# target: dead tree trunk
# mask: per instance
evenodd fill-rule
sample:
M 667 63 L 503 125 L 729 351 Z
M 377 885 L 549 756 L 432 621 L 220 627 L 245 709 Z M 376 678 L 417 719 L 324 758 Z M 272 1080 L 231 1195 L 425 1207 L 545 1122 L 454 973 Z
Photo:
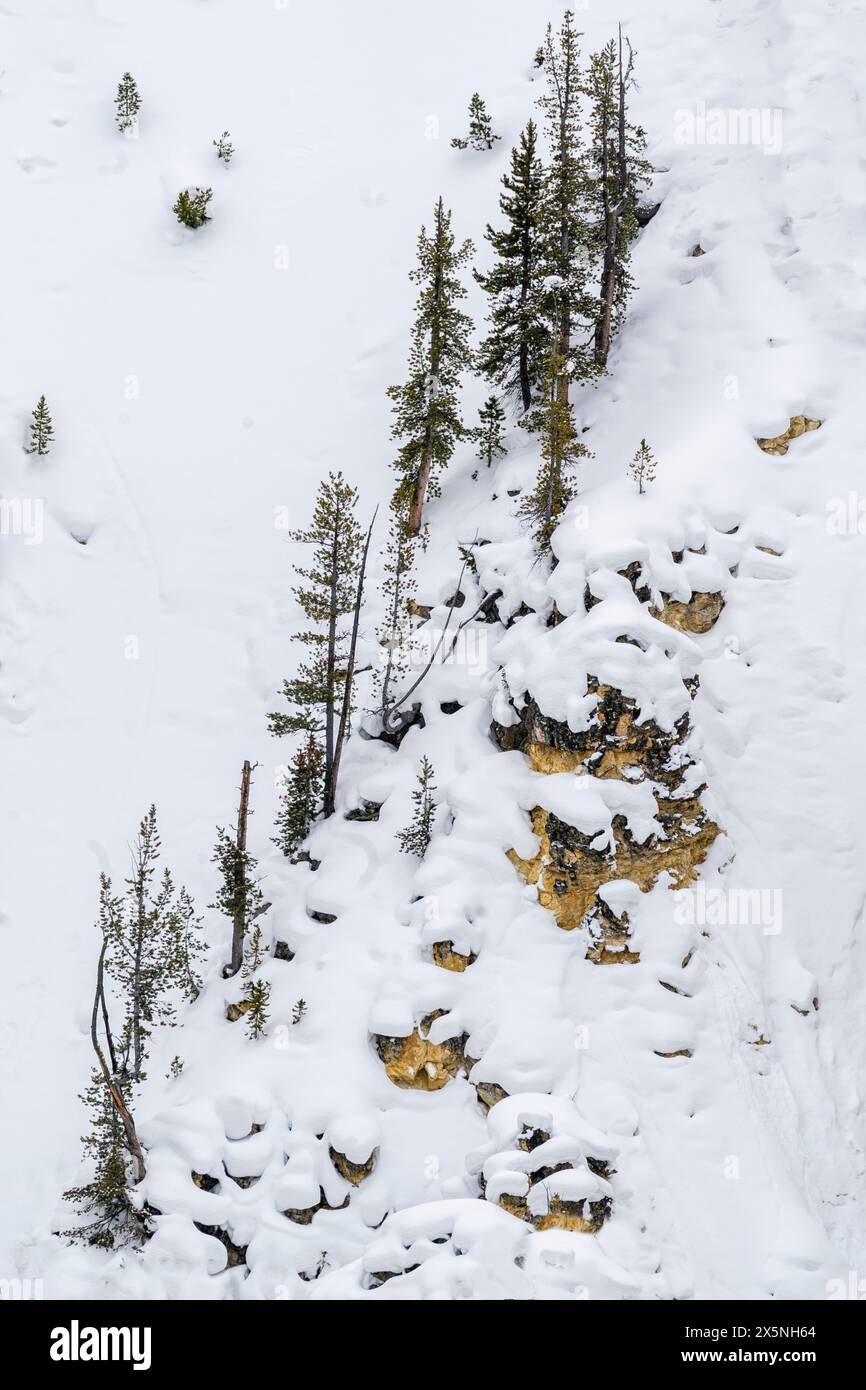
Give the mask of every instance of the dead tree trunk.
M 335 803 L 337 783 L 343 747 L 346 738 L 351 707 L 351 700 L 359 625 L 369 547 L 373 529 L 378 511 L 377 507 L 368 529 L 362 554 L 353 614 L 353 620 L 345 679 L 341 712 L 330 777 L 328 800 L 332 814 Z
M 107 1040 L 113 1057 L 113 1049 L 104 996 L 104 964 L 108 941 L 103 939 L 97 970 L 97 981 L 91 1016 L 91 1039 L 101 1072 L 113 1104 L 121 1121 L 128 1151 L 133 1159 L 136 1167 L 135 1183 L 141 1182 L 145 1175 L 144 1157 L 132 1115 L 125 1103 L 118 1086 L 117 1077 L 109 1068 L 98 1039 L 97 1022 L 101 1004 L 107 1033 Z
M 235 879 L 233 899 L 234 906 L 233 917 L 231 960 L 227 976 L 233 976 L 240 970 L 243 960 L 244 939 L 247 902 L 246 861 L 247 827 L 249 808 L 251 765 L 248 759 L 243 764 L 236 839 Z

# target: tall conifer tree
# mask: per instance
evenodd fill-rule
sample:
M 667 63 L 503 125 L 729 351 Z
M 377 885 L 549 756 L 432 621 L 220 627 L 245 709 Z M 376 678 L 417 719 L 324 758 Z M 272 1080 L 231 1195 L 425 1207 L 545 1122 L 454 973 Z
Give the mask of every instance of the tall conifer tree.
M 395 465 L 400 479 L 395 497 L 397 510 L 407 510 L 407 528 L 413 536 L 419 533 L 425 499 L 439 494 L 438 474 L 448 464 L 456 443 L 466 437 L 467 431 L 460 414 L 458 399 L 460 376 L 471 364 L 469 337 L 472 321 L 458 306 L 467 293 L 458 275 L 475 249 L 469 239 L 456 248 L 450 217 L 440 196 L 435 209 L 432 235 L 422 226 L 418 242 L 418 264 L 409 277 L 420 286 L 410 352 L 408 378 L 405 385 L 391 387 L 388 393 L 394 402 L 393 438 L 403 440 Z
M 311 525 L 293 533 L 290 539 L 313 548 L 309 566 L 295 568 L 301 582 L 293 592 L 310 626 L 292 639 L 304 643 L 308 655 L 294 678 L 283 682 L 282 693 L 291 707 L 290 713 L 276 712 L 268 715 L 269 731 L 276 736 L 301 732 L 324 737 L 324 811 L 327 816 L 333 813 L 335 789 L 333 783 L 337 740 L 346 676 L 346 665 L 350 635 L 347 622 L 354 609 L 357 592 L 357 576 L 363 538 L 355 518 L 357 494 L 340 472 L 332 473 L 320 484 Z
M 126 1011 L 122 1030 L 118 1039 L 118 1056 L 122 1056 L 121 1071 L 136 1083 L 143 1079 L 149 1039 L 155 1025 L 173 1022 L 176 1008 L 175 990 L 189 999 L 199 987 L 194 970 L 195 959 L 202 949 L 191 931 L 196 925 L 191 899 L 183 888 L 178 894 L 168 868 L 157 874 L 162 846 L 152 805 L 141 823 L 132 851 L 132 866 L 123 895 L 114 895 L 110 878 L 102 874 L 100 889 L 100 922 L 107 945 L 106 972 Z
M 392 505 L 388 540 L 386 548 L 380 592 L 385 603 L 385 615 L 376 633 L 382 650 L 382 664 L 374 678 L 378 691 L 380 709 L 384 715 L 391 698 L 391 687 L 394 679 L 406 673 L 409 663 L 410 623 L 409 605 L 415 593 L 413 571 L 415 539 L 408 533 L 403 513 Z
M 485 235 L 497 258 L 489 274 L 475 273 L 475 278 L 490 298 L 489 331 L 478 351 L 479 367 L 486 377 L 509 396 L 519 399 L 524 413 L 530 408 L 533 392 L 544 378 L 550 328 L 541 311 L 544 286 L 543 245 L 539 223 L 544 172 L 537 150 L 537 130 L 531 119 L 511 154 L 511 171 L 503 175 L 499 206 L 507 225 L 498 232 L 488 225 Z
M 298 854 L 322 808 L 324 752 L 315 735 L 309 733 L 294 755 L 281 789 L 279 810 L 276 821 L 277 834 L 273 838 L 273 843 L 279 847 L 284 855 L 294 860 Z
M 594 254 L 600 265 L 600 284 L 595 318 L 594 347 L 596 366 L 602 370 L 606 365 L 611 341 L 622 321 L 627 301 L 634 287 L 630 269 L 630 244 L 639 229 L 636 214 L 640 194 L 650 182 L 651 166 L 644 156 L 646 141 L 644 130 L 628 121 L 627 93 L 634 84 L 632 75 L 634 55 L 627 39 L 624 58 L 621 29 L 618 38 L 592 57 L 585 87 L 591 104 L 589 123 L 589 175 L 586 192 L 587 210 Z
M 550 553 L 552 536 L 568 503 L 577 495 L 573 469 L 579 458 L 592 457 L 588 448 L 578 439 L 572 407 L 567 398 L 563 399 L 559 387 L 565 370 L 555 343 L 550 351 L 543 397 L 524 424 L 539 435 L 542 462 L 533 491 L 524 498 L 518 512 L 530 529 L 538 552 L 543 555 Z
M 546 285 L 541 308 L 546 322 L 555 324 L 556 358 L 560 375 L 556 388 L 561 401 L 568 403 L 570 380 L 586 380 L 596 372 L 592 341 L 597 298 L 588 290 L 589 234 L 584 208 L 587 174 L 581 110 L 582 75 L 580 65 L 579 33 L 575 30 L 573 12 L 566 10 L 559 35 L 548 25 L 544 47 L 545 94 L 538 101 L 544 115 L 551 160 L 545 171 L 541 213 L 541 230 L 544 243 L 543 265 Z

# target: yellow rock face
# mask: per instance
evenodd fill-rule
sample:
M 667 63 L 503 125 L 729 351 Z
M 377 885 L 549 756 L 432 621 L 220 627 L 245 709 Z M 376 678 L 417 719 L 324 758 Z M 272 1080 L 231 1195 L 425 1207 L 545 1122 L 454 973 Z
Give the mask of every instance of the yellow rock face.
M 438 1010 L 422 1019 L 418 1027 L 407 1038 L 393 1038 L 375 1035 L 373 1040 L 388 1077 L 396 1086 L 427 1091 L 437 1091 L 457 1074 L 468 1071 L 473 1063 L 465 1055 L 466 1033 L 439 1044 L 429 1043 L 428 1034 L 433 1021 L 446 1011 Z
M 698 592 L 693 594 L 691 599 L 686 603 L 671 599 L 668 595 L 662 594 L 663 604 L 662 609 L 650 608 L 651 615 L 677 630 L 693 634 L 702 634 L 710 631 L 718 619 L 724 606 L 724 600 L 721 594 L 709 592 Z
M 676 756 L 687 733 L 687 720 L 672 735 L 649 721 L 636 725 L 634 703 L 612 688 L 595 684 L 599 702 L 593 728 L 580 738 L 581 747 L 559 748 L 535 736 L 522 747 L 535 770 L 546 774 L 571 771 L 604 779 L 619 778 L 626 769 L 639 769 L 653 784 L 653 792 L 664 832 L 639 845 L 630 837 L 623 817 L 613 819 L 614 852 L 592 848 L 593 835 L 586 835 L 539 806 L 531 812 L 532 828 L 540 843 L 534 858 L 522 860 L 513 849 L 507 855 L 523 879 L 536 887 L 540 904 L 551 911 L 562 930 L 573 930 L 591 921 L 594 939 L 586 957 L 598 964 L 635 964 L 640 955 L 629 948 L 628 916 L 617 917 L 598 896 L 600 888 L 613 879 L 630 879 L 645 893 L 652 889 L 663 872 L 671 874 L 671 888 L 681 889 L 693 882 L 720 828 L 707 817 L 698 794 L 682 799 L 674 795 L 687 770 Z M 533 735 L 545 732 L 541 721 L 535 720 Z M 550 720 L 547 727 L 552 737 L 561 736 Z
M 238 1002 L 229 1004 L 226 1009 L 226 1017 L 230 1022 L 238 1021 L 243 1015 L 249 1011 L 252 1006 L 251 1000 L 242 1000 Z
M 806 433 L 819 428 L 823 422 L 816 419 L 811 419 L 802 415 L 792 416 L 787 430 L 778 436 L 770 438 L 757 438 L 756 443 L 767 454 L 781 456 L 787 453 L 790 442 Z
M 440 967 L 454 972 L 463 973 L 478 957 L 473 953 L 465 955 L 454 950 L 452 941 L 434 942 L 432 949 L 434 963 Z
M 589 1234 L 593 1234 L 600 1230 L 606 1217 L 606 1206 L 605 1202 L 583 1203 L 569 1203 L 557 1198 L 551 1200 L 548 1212 L 542 1216 L 534 1217 L 529 1213 L 526 1199 L 503 1193 L 498 1199 L 498 1205 L 510 1214 L 530 1223 L 539 1231 L 560 1229 Z

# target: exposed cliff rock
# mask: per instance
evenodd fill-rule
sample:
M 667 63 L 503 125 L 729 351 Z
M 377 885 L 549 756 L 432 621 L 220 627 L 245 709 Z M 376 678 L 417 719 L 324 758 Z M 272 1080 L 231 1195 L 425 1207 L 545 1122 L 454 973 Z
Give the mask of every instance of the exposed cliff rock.
M 454 972 L 461 973 L 477 960 L 476 953 L 462 954 L 454 950 L 454 941 L 448 940 L 434 943 L 432 947 L 433 960 L 437 966 Z
M 663 729 L 652 719 L 639 722 L 637 706 L 620 691 L 590 678 L 589 691 L 597 696 L 597 707 L 587 729 L 575 733 L 565 724 L 542 714 L 534 700 L 527 701 L 519 723 L 499 732 L 501 745 L 525 752 L 534 770 L 546 774 L 569 771 L 604 779 L 627 776 L 629 781 L 650 781 L 661 829 L 641 844 L 633 838 L 622 815 L 613 818 L 614 850 L 594 847 L 596 836 L 584 833 L 539 806 L 531 812 L 532 828 L 540 843 L 537 854 L 525 860 L 512 850 L 507 854 L 525 881 L 536 886 L 540 903 L 554 913 L 558 926 L 568 931 L 589 924 L 593 940 L 587 958 L 599 964 L 636 963 L 640 956 L 628 947 L 628 915 L 615 913 L 599 896 L 599 890 L 612 880 L 627 879 L 647 893 L 667 871 L 672 889 L 686 888 L 694 879 L 720 829 L 707 815 L 700 800 L 703 786 L 686 791 L 686 776 L 693 765 L 685 747 L 690 727 L 688 712 L 682 715 L 671 732 Z
M 439 1009 L 424 1017 L 408 1037 L 391 1037 L 375 1034 L 372 1041 L 390 1079 L 396 1086 L 426 1091 L 437 1091 L 459 1073 L 467 1073 L 473 1061 L 465 1056 L 466 1033 L 435 1043 L 428 1040 L 433 1021 L 444 1016 L 447 1011 Z
M 790 442 L 806 433 L 820 428 L 824 421 L 808 418 L 803 415 L 796 415 L 790 418 L 788 428 L 782 433 L 774 437 L 761 437 L 756 439 L 757 445 L 767 454 L 779 456 L 787 454 Z
M 611 1180 L 614 1152 L 603 1136 L 584 1123 L 572 1102 L 559 1097 L 527 1093 L 508 1098 L 489 1116 L 490 1142 L 469 1157 L 469 1169 L 476 1175 L 483 1197 L 541 1231 L 559 1229 L 588 1234 L 597 1233 L 611 1212 L 613 1197 Z

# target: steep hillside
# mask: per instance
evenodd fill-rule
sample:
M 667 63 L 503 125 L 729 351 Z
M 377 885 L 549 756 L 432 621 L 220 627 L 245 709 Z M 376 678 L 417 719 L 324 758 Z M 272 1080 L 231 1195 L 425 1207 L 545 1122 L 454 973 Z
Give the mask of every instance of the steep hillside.
M 407 4 L 252 6 L 239 0 L 91 0 L 39 0 L 3 6 L 5 316 L 0 423 L 4 497 L 45 499 L 42 543 L 4 534 L 0 551 L 0 724 L 7 791 L 2 808 L 4 984 L 0 1075 L 8 1143 L 0 1153 L 0 1231 L 12 1268 L 45 1281 L 52 1297 L 816 1299 L 863 1261 L 864 1135 L 863 752 L 856 734 L 866 674 L 865 551 L 858 523 L 864 275 L 861 251 L 863 112 L 855 97 L 863 17 L 843 6 L 679 0 L 661 10 L 599 1 L 576 15 L 591 52 L 624 24 L 638 55 L 633 111 L 648 133 L 658 211 L 634 243 L 635 294 L 603 379 L 572 396 L 590 458 L 545 561 L 515 513 L 538 471 L 538 444 L 512 421 L 505 456 L 489 470 L 461 445 L 426 511 L 430 540 L 418 566 L 419 641 L 447 632 L 402 736 L 383 739 L 365 674 L 334 815 L 312 831 L 309 863 L 290 864 L 269 842 L 286 743 L 268 737 L 265 717 L 298 657 L 289 526 L 305 525 L 320 476 L 339 467 L 361 491 L 363 520 L 381 505 L 359 665 L 380 660 L 382 514 L 393 487 L 388 385 L 403 378 L 415 290 L 408 281 L 418 228 L 441 193 L 484 268 L 502 172 L 541 89 L 531 61 L 550 13 L 509 0 Z M 92 1251 L 57 1241 L 62 1189 L 77 1181 L 97 934 L 93 926 L 100 869 L 122 880 L 135 825 L 156 801 L 166 860 L 203 909 L 214 898 L 213 827 L 231 821 L 242 759 L 257 761 L 250 834 L 268 900 L 270 1023 L 257 1041 L 225 1016 L 242 985 L 224 978 L 226 923 L 209 911 L 207 985 L 156 1043 L 137 1105 L 155 1233 L 140 1253 Z M 437 821 L 423 862 L 399 850 L 422 757 L 435 770 Z M 473 91 L 483 92 L 502 142 L 483 154 L 451 150 Z M 192 181 L 214 187 L 212 222 L 193 235 L 171 217 L 176 191 Z M 127 67 L 143 93 L 139 139 L 117 136 L 110 103 Z M 707 112 L 755 108 L 762 138 L 707 140 Z M 57 438 L 47 460 L 22 453 L 29 411 L 45 391 Z M 643 436 L 658 457 L 657 479 L 640 495 L 626 468 Z M 220 168 L 210 141 L 228 126 L 238 153 Z M 467 378 L 463 404 L 472 419 L 489 388 Z M 486 299 L 472 283 L 467 306 L 480 329 Z

